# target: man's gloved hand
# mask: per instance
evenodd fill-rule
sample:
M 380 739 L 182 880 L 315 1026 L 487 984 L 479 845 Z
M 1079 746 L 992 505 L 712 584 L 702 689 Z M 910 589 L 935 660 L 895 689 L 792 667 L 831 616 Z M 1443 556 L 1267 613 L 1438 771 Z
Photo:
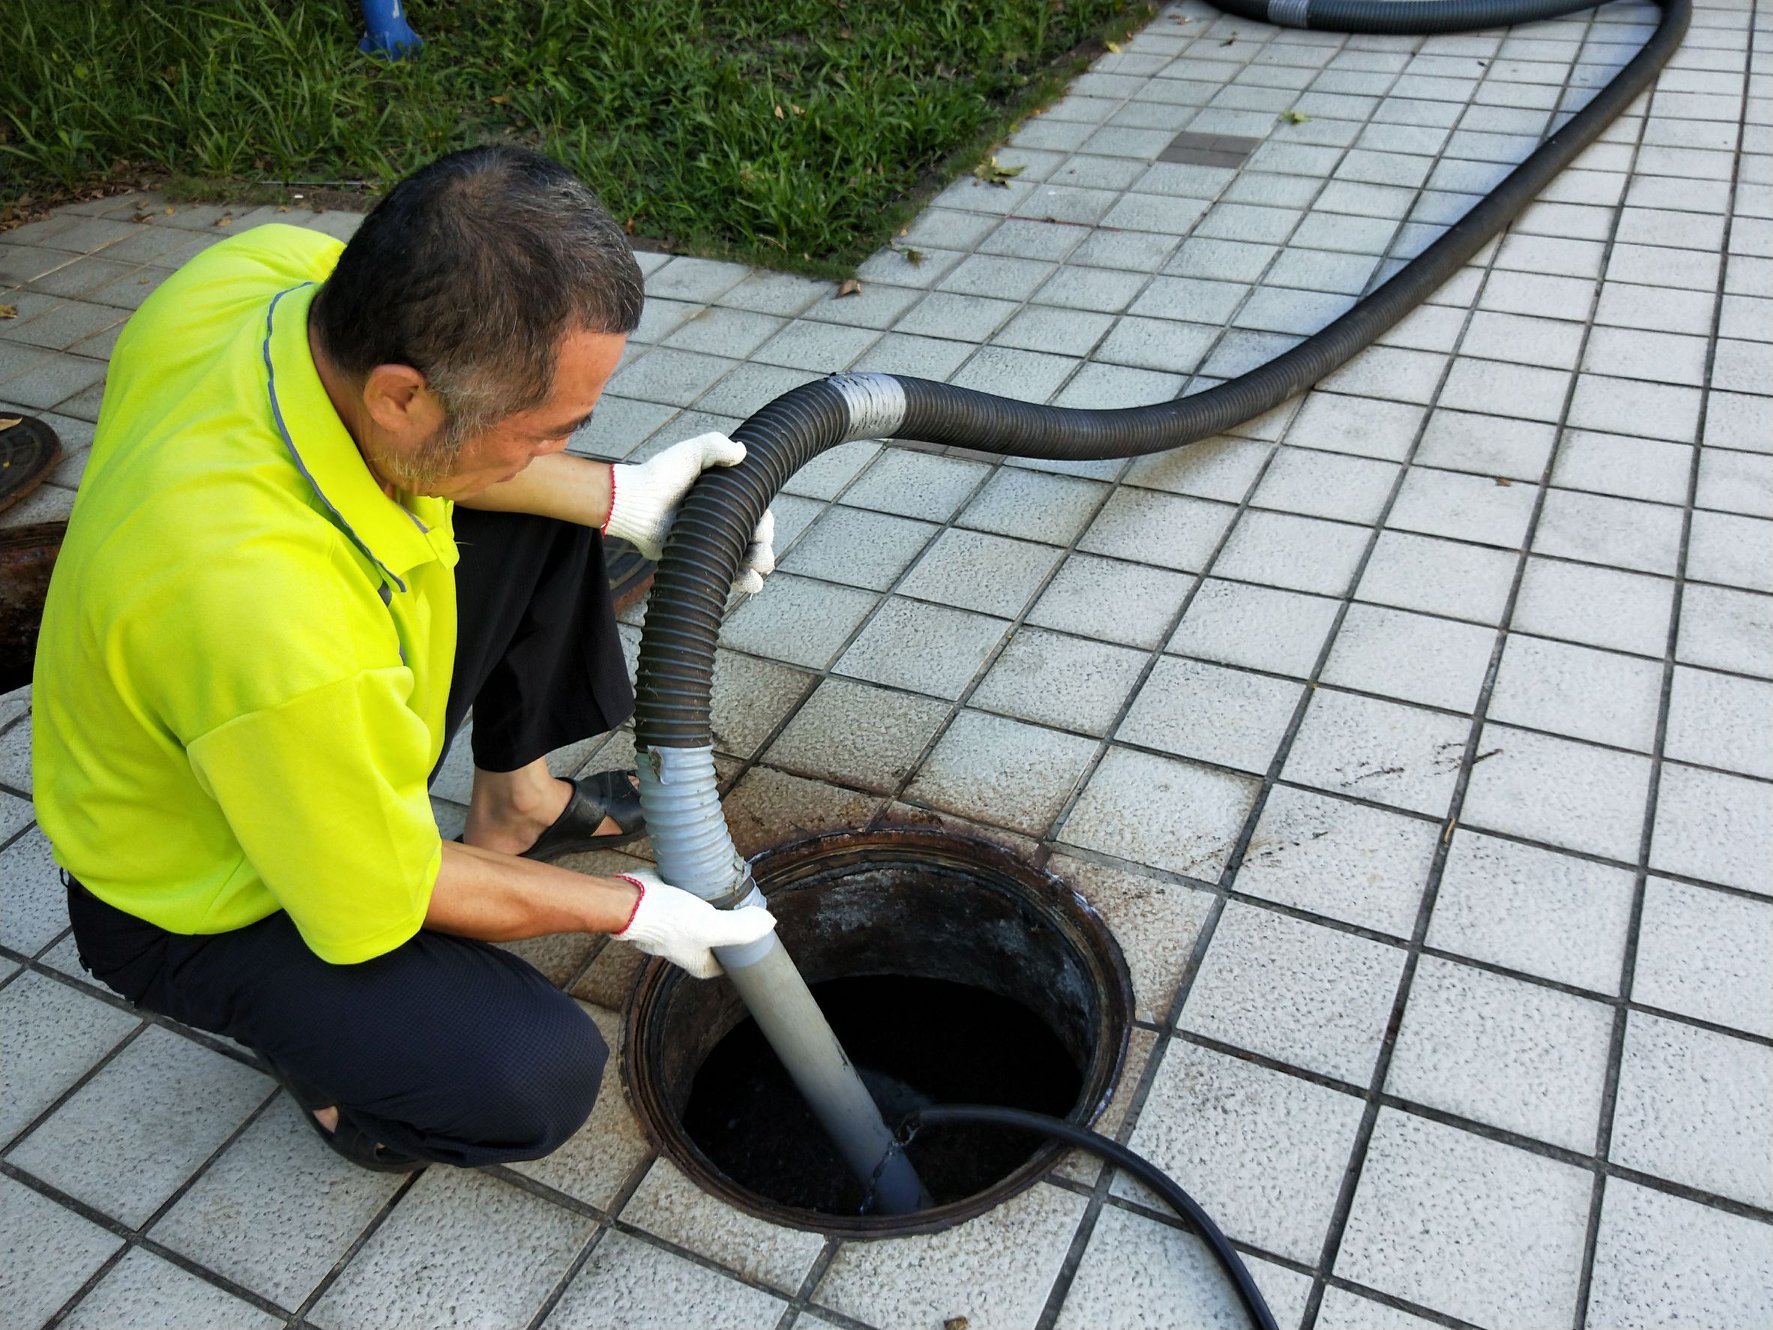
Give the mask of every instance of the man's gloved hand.
M 632 943 L 646 954 L 663 957 L 699 979 L 714 978 L 723 972 L 710 948 L 747 944 L 761 939 L 776 927 L 775 917 L 766 909 L 754 906 L 723 911 L 647 872 L 619 875 L 639 887 L 642 894 L 625 929 L 612 936 Z
M 611 464 L 612 505 L 602 529 L 604 534 L 629 541 L 648 560 L 658 560 L 678 505 L 702 471 L 710 466 L 733 466 L 745 458 L 744 445 L 717 432 L 709 432 L 669 447 L 647 462 L 637 465 Z M 774 515 L 767 510 L 754 535 L 736 584 L 743 591 L 754 594 L 762 589 L 762 578 L 774 569 L 773 539 Z

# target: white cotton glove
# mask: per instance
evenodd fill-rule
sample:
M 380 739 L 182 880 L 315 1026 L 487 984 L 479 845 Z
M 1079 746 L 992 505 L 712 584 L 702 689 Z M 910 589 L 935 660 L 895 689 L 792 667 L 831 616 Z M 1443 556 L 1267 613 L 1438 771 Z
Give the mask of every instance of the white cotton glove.
M 743 560 L 734 587 L 746 595 L 755 595 L 762 591 L 765 577 L 775 570 L 774 540 L 775 520 L 771 509 L 767 508 L 754 533 Z
M 641 889 L 641 896 L 626 927 L 613 935 L 650 955 L 663 957 L 698 978 L 709 979 L 724 973 L 711 948 L 753 943 L 775 929 L 776 919 L 767 909 L 753 905 L 724 912 L 686 891 L 669 885 L 653 873 L 620 874 Z
M 644 464 L 611 464 L 612 505 L 602 529 L 604 534 L 627 540 L 648 560 L 658 561 L 678 505 L 703 470 L 711 466 L 734 466 L 745 457 L 745 445 L 717 432 L 709 432 L 671 446 Z M 774 514 L 767 510 L 754 533 L 735 584 L 744 594 L 761 592 L 764 577 L 774 570 Z

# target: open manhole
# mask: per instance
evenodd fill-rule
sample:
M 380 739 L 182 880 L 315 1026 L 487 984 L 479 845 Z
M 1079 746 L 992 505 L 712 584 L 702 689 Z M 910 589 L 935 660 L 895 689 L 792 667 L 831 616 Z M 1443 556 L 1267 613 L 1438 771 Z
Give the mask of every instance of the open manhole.
M 925 830 L 823 836 L 767 853 L 753 867 L 778 919 L 779 934 L 890 1123 L 919 1105 L 966 1103 L 1003 1105 L 1091 1123 L 1104 1106 L 1122 1068 L 1133 1007 L 1130 981 L 1120 949 L 1099 917 L 1064 883 L 989 844 Z M 656 1145 L 701 1186 L 741 1209 L 781 1224 L 850 1236 L 885 1236 L 938 1230 L 981 1213 L 1035 1182 L 1056 1160 L 1061 1148 L 1027 1133 L 986 1126 L 925 1127 L 907 1150 L 936 1206 L 910 1216 L 869 1215 L 863 1188 L 848 1173 L 726 981 L 698 982 L 660 961 L 645 971 L 630 1010 L 624 1069 L 631 1098 Z

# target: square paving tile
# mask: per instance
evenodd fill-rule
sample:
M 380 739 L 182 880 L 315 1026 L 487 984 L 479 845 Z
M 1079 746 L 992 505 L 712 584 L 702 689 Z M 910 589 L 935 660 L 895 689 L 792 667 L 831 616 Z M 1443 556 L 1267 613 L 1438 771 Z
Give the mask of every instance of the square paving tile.
M 1186 448 L 1137 459 L 1126 475 L 1127 484 L 1235 503 L 1240 502 L 1248 492 L 1272 450 L 1268 445 L 1243 438 L 1222 437 L 1202 441 Z
M 1136 488 L 1124 488 L 1117 490 L 1096 516 L 1078 543 L 1079 550 L 1182 571 L 1198 572 L 1203 569 L 1236 511 L 1228 505 Z
M 1026 619 L 1026 623 L 1135 647 L 1155 648 L 1169 631 L 1196 579 L 1186 574 L 1076 553 L 1069 555 Z
M 1647 881 L 1632 992 L 1633 1001 L 1763 1036 L 1773 1037 L 1773 904 L 1653 877 Z
M 1493 478 L 1415 467 L 1407 473 L 1386 523 L 1387 527 L 1518 550 L 1524 542 L 1536 492 L 1529 486 L 1500 486 Z
M 844 495 L 844 502 L 855 506 L 930 521 L 947 521 L 974 494 L 991 469 L 982 463 L 888 448 Z
M 1453 837 L 1426 940 L 1429 946 L 1606 995 L 1618 992 L 1632 905 L 1633 875 L 1630 871 L 1459 828 Z
M 824 669 L 872 610 L 879 598 L 876 594 L 779 572 L 769 577 L 763 592 L 744 601 L 724 622 L 721 641 L 743 651 L 813 669 Z
M 661 1157 L 654 1164 L 621 1213 L 623 1221 L 722 1264 L 741 1274 L 791 1294 L 796 1292 L 826 1243 L 823 1235 L 772 1224 L 730 1207 L 703 1191 L 669 1161 Z
M 787 1307 L 786 1302 L 626 1233 L 606 1232 L 542 1325 L 555 1330 L 677 1330 L 687 1324 L 717 1330 L 742 1330 L 776 1324 Z
M 1085 1198 L 1046 1184 L 1039 1184 L 978 1218 L 940 1234 L 883 1241 L 846 1243 L 839 1251 L 814 1294 L 814 1303 L 875 1326 L 939 1325 L 959 1315 L 978 1330 L 998 1330 L 1035 1323 L 1049 1295 L 1086 1206 Z
M 1573 1321 L 1592 1186 L 1588 1172 L 1447 1126 L 1390 1109 L 1381 1109 L 1335 1266 L 1336 1275 L 1449 1315 L 1482 1325 L 1564 1325 Z
M 1058 835 L 1064 843 L 1214 883 L 1226 865 L 1257 792 L 1258 783 L 1251 778 L 1217 771 L 1194 764 L 1111 747 Z
M 1363 1088 L 1370 1082 L 1405 962 L 1403 950 L 1235 901 L 1222 914 L 1179 1021 L 1180 1028 Z
M 971 699 L 974 706 L 1042 724 L 1097 735 L 1106 734 L 1114 725 L 1129 694 L 1149 659 L 1143 652 L 1028 626 L 1015 633 Z
M 1598 1002 L 1431 956 L 1421 959 L 1410 992 L 1386 1086 L 1386 1093 L 1585 1154 L 1595 1149 L 1613 1023 L 1613 1010 Z
M 776 725 L 799 704 L 815 683 L 814 676 L 779 663 L 728 650 L 716 655 L 712 694 L 711 738 L 718 751 L 740 757 L 751 757 Z
M 1753 1219 L 1737 1216 L 1616 1178 L 1606 1180 L 1587 1312 L 1589 1325 L 1635 1327 L 1684 1325 L 1711 1326 L 1764 1324 L 1773 1313 L 1773 1228 Z
M 781 772 L 765 766 L 755 766 L 745 775 L 723 801 L 723 811 L 738 851 L 748 857 L 785 842 L 834 831 L 851 830 L 867 824 L 884 803 L 883 798 Z
M 1278 449 L 1252 499 L 1256 506 L 1305 515 L 1358 523 L 1376 522 L 1396 479 L 1398 467 L 1380 462 L 1291 446 Z
M 449 1168 L 428 1169 L 307 1316 L 310 1324 L 326 1328 L 373 1324 L 391 1330 L 449 1325 L 509 1325 L 528 1322 L 559 1281 L 597 1227 L 595 1221 L 544 1201 L 482 1172 Z
M 133 1227 L 141 1225 L 269 1095 L 273 1083 L 262 1073 L 157 1026 L 137 1038 L 44 1123 L 7 1154 L 11 1163 Z
M 1462 814 L 1465 824 L 1626 861 L 1636 861 L 1651 768 L 1648 758 L 1488 723 L 1481 734 Z
M 998 470 L 956 519 L 962 527 L 1057 545 L 1068 545 L 1084 530 L 1108 493 L 1108 487 L 1086 479 L 1048 474 L 1010 466 Z
M 1773 683 L 1676 666 L 1669 707 L 1666 755 L 1672 759 L 1760 777 L 1773 777 Z
M 0 1026 L 7 1055 L 0 1062 L 0 1142 L 9 1142 L 141 1023 L 139 1017 L 82 994 L 78 989 L 35 973 L 27 973 L 0 989 Z
M 1683 593 L 1676 657 L 1684 663 L 1773 678 L 1773 599 L 1753 593 L 1690 583 Z
M 360 1170 L 321 1146 L 299 1107 L 286 1094 L 279 1097 L 151 1230 L 154 1239 L 290 1310 L 300 1306 L 389 1199 L 403 1180 L 398 1176 Z
M 1369 397 L 1349 397 L 1320 390 L 1307 395 L 1287 434 L 1287 441 L 1309 448 L 1351 453 L 1358 457 L 1399 461 L 1407 457 L 1422 425 L 1422 407 L 1401 403 L 1377 403 Z
M 784 492 L 811 499 L 828 500 L 835 498 L 884 450 L 881 444 L 866 440 L 855 440 L 830 449 L 801 468 L 784 484 Z
M 111 1330 L 125 1323 L 134 1330 L 186 1330 L 192 1326 L 227 1327 L 231 1330 L 274 1330 L 285 1322 L 140 1247 L 130 1250 L 77 1305 L 61 1325 L 78 1330 Z
M 963 710 L 937 744 L 906 791 L 908 798 L 984 821 L 1043 837 L 1097 752 L 1097 741 L 972 710 Z
M 1516 634 L 1507 639 L 1487 714 L 1494 720 L 1645 752 L 1652 747 L 1659 718 L 1663 669 L 1659 663 L 1631 656 Z
M 1428 421 L 1415 461 L 1420 465 L 1496 478 L 1537 482 L 1542 475 L 1558 433 L 1554 426 L 1547 423 L 1442 408 L 1435 411 Z
M 1402 938 L 1412 935 L 1440 833 L 1433 823 L 1279 784 L 1270 792 L 1233 884 L 1241 892 Z
M 1165 650 L 1178 654 L 1301 677 L 1311 674 L 1338 609 L 1337 601 L 1272 588 L 1209 578 L 1204 581 Z
M 1000 641 L 1008 625 L 1006 621 L 947 607 L 890 596 L 833 667 L 839 673 L 868 681 L 951 699 L 959 697 Z
M 1654 867 L 1773 896 L 1773 807 L 1769 806 L 1766 783 L 1666 762 L 1662 769 L 1649 863 Z
M 1533 536 L 1534 553 L 1670 576 L 1677 570 L 1682 531 L 1682 511 L 1677 507 L 1559 489 L 1548 491 L 1539 525 Z
M 1445 816 L 1464 754 L 1470 724 L 1463 718 L 1329 689 L 1317 689 L 1281 774 L 1283 779 L 1338 794 L 1382 803 L 1437 817 Z
M 1046 868 L 1081 894 L 1101 915 L 1124 952 L 1133 983 L 1137 1019 L 1155 1022 L 1167 1021 L 1179 985 L 1193 955 L 1197 939 L 1213 902 L 1212 894 L 1197 888 L 1057 853 Z M 1131 1091 L 1131 1067 L 1122 1080 L 1123 1091 Z
M 848 679 L 829 677 L 822 682 L 764 755 L 771 765 L 824 780 L 891 793 L 913 772 L 919 757 L 947 717 L 950 708 L 945 702 L 875 687 Z
M 1117 740 L 1262 775 L 1270 766 L 1304 692 L 1300 684 L 1203 662 L 1166 657 L 1158 661 L 1116 734 Z
M 33 956 L 68 927 L 67 890 L 63 885 L 48 840 L 39 829 L 32 827 L 0 853 L 0 876 L 6 881 L 6 908 L 0 911 L 0 944 Z M 31 807 L 21 800 L 13 800 L 22 810 L 20 826 L 29 822 Z M 19 829 L 15 826 L 7 828 L 4 811 L 0 811 L 0 828 L 8 835 Z
M 1490 628 L 1358 603 L 1350 606 L 1321 677 L 1327 683 L 1459 711 L 1474 709 L 1487 671 L 1495 634 Z
M 1017 618 L 1048 577 L 1060 556 L 1051 546 L 976 531 L 951 529 L 942 532 L 896 588 L 898 594 L 1005 618 Z
M 122 1244 L 121 1239 L 12 1178 L 0 1175 L 0 1272 L 0 1304 L 9 1326 L 34 1327 L 46 1322 Z
M 1666 651 L 1673 587 L 1670 581 L 1634 573 L 1532 557 L 1528 558 L 1510 628 L 1517 631 L 1660 658 Z
M 1362 1111 L 1359 1098 L 1179 1040 L 1170 1043 L 1128 1145 L 1174 1177 L 1186 1177 L 1188 1190 L 1230 1238 L 1310 1265 L 1317 1262 Z M 1115 1196 L 1139 1196 L 1138 1185 L 1120 1174 L 1111 1186 Z
M 880 591 L 888 590 L 941 529 L 934 524 L 835 504 L 826 510 L 779 564 L 783 571 Z
M 1280 513 L 1251 510 L 1241 516 L 1211 570 L 1218 576 L 1325 595 L 1343 595 L 1353 578 L 1371 533 L 1366 528 Z
M 1616 1164 L 1765 1209 L 1773 1207 L 1773 1141 L 1763 1129 L 1773 1105 L 1773 1048 L 1634 1010 L 1628 1017 L 1610 1154 Z

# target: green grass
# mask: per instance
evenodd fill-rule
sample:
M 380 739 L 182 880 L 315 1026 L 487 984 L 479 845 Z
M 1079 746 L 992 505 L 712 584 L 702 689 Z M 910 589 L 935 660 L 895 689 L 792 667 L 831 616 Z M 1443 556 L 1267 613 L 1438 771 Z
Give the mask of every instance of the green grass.
M 636 233 L 686 250 L 833 273 L 876 248 L 931 189 L 976 163 L 1018 115 L 1050 98 L 1076 67 L 1079 45 L 1122 34 L 1151 11 L 1137 0 L 725 0 L 418 0 L 409 17 L 427 43 L 419 58 L 392 64 L 358 55 L 359 15 L 350 0 L 13 0 L 0 31 L 0 204 L 72 190 L 145 169 L 195 181 L 223 196 L 266 182 L 358 183 L 372 192 L 444 151 L 485 141 L 515 141 L 535 146 L 575 168 Z

